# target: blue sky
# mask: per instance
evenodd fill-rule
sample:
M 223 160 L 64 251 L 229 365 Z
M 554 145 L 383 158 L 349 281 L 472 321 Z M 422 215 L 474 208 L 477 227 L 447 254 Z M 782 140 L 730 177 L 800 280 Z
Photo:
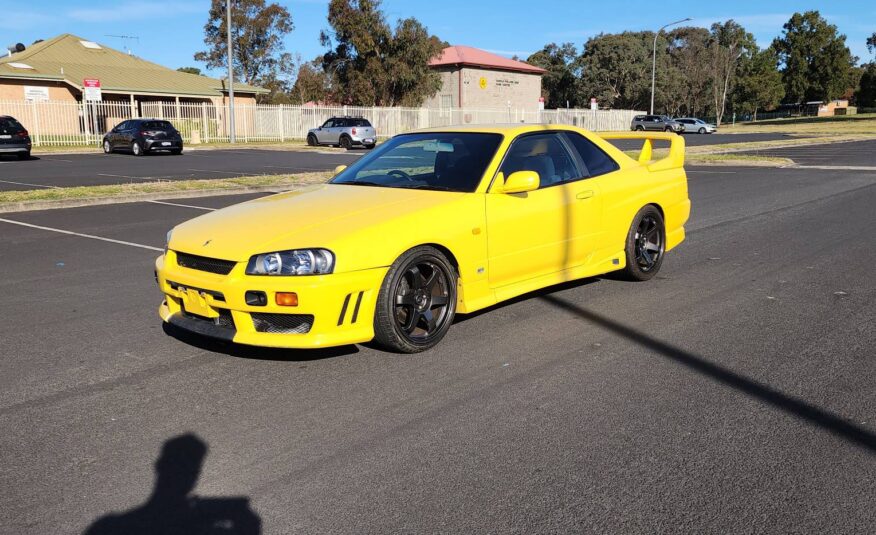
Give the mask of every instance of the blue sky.
M 668 22 L 687 17 L 694 18 L 691 24 L 703 26 L 732 17 L 753 33 L 761 46 L 767 46 L 781 31 L 781 26 L 794 11 L 817 9 L 844 34 L 853 53 L 865 61 L 871 58 L 866 49 L 866 37 L 876 31 L 876 2 L 859 0 L 807 2 L 793 1 L 744 0 L 719 2 L 686 0 L 627 0 L 622 2 L 503 0 L 442 0 L 435 2 L 412 0 L 384 0 L 384 10 L 391 21 L 414 15 L 432 32 L 450 43 L 474 46 L 508 56 L 516 54 L 524 58 L 547 43 L 571 41 L 579 46 L 589 37 L 602 32 L 655 29 Z M 203 26 L 206 21 L 209 0 L 178 0 L 154 4 L 140 1 L 118 0 L 99 2 L 92 0 L 37 0 L 29 3 L 15 2 L 15 9 L 4 9 L 0 24 L 3 45 L 18 42 L 28 43 L 62 33 L 73 33 L 122 50 L 127 42 L 109 35 L 139 36 L 139 40 L 127 41 L 134 53 L 144 58 L 173 68 L 198 64 L 191 56 L 203 47 Z M 287 51 L 300 53 L 304 59 L 311 59 L 324 51 L 317 42 L 320 31 L 326 27 L 327 0 L 275 0 L 291 9 L 295 30 L 286 40 Z

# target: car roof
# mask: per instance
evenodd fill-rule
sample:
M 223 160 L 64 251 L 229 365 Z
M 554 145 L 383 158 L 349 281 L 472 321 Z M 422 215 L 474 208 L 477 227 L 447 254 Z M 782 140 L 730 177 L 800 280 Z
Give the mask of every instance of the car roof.
M 552 124 L 543 124 L 499 123 L 497 124 L 481 124 L 453 125 L 420 129 L 412 131 L 411 133 L 490 133 L 516 135 L 532 132 L 549 131 L 576 131 L 580 129 L 570 125 Z

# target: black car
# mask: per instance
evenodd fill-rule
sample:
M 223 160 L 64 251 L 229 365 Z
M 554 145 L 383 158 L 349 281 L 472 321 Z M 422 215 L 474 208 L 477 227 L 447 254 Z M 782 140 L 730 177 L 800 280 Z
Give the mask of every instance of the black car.
M 16 154 L 19 159 L 25 160 L 30 159 L 32 144 L 28 131 L 13 117 L 0 115 L 0 155 L 7 154 Z
M 183 150 L 183 141 L 181 135 L 169 121 L 160 119 L 141 118 L 124 121 L 105 134 L 103 141 L 103 149 L 105 153 L 109 154 L 119 149 L 132 152 L 135 156 L 139 156 L 158 151 L 167 151 L 176 155 L 181 154 Z

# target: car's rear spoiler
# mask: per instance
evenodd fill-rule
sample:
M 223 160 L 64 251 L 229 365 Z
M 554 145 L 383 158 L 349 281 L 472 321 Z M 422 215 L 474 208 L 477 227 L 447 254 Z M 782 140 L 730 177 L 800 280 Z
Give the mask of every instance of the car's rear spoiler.
M 683 137 L 674 133 L 652 132 L 601 132 L 597 134 L 602 138 L 607 140 L 618 139 L 644 140 L 638 159 L 639 164 L 646 165 L 649 171 L 660 171 L 684 167 L 685 142 Z M 665 140 L 670 142 L 669 154 L 665 157 L 651 163 L 653 151 L 653 140 Z

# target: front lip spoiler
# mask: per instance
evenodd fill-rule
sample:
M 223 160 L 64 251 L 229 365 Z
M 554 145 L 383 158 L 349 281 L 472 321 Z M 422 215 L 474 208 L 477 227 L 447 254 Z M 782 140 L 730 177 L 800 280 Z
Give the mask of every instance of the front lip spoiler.
M 232 342 L 236 333 L 235 329 L 226 328 L 213 325 L 207 322 L 186 317 L 179 313 L 175 313 L 166 321 L 175 327 L 204 336 L 229 342 Z

